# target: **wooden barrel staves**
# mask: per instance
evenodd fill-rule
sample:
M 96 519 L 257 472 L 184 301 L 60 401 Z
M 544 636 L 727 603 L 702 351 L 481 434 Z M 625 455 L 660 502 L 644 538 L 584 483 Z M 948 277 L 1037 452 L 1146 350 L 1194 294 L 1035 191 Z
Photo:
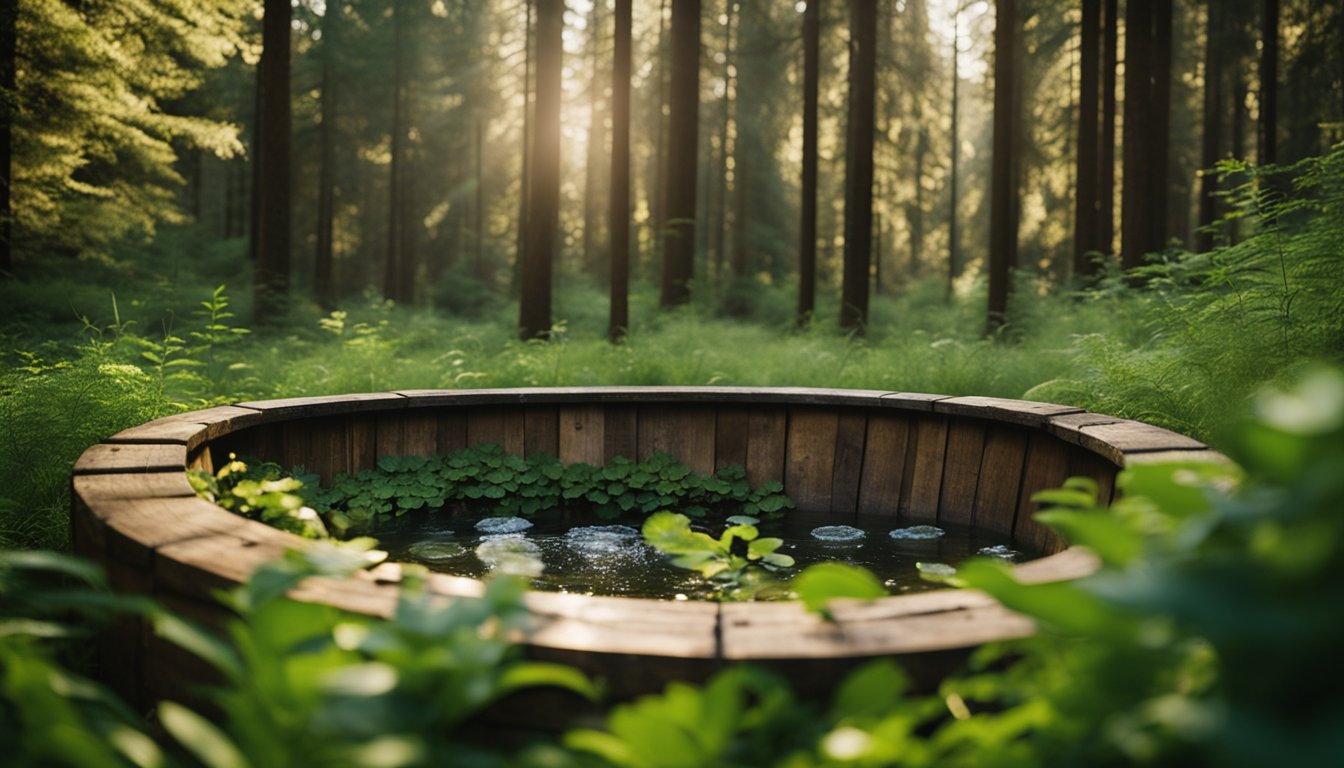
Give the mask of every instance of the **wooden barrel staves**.
M 212 470 L 231 453 L 256 456 L 319 474 L 324 481 L 373 466 L 382 455 L 430 455 L 490 442 L 518 455 L 545 453 L 567 462 L 603 463 L 617 456 L 642 460 L 660 450 L 701 472 L 740 463 L 753 485 L 778 479 L 799 508 L 792 514 L 815 524 L 890 525 L 950 523 L 990 529 L 1049 556 L 1016 567 L 1020 579 L 1042 581 L 1076 578 L 1097 567 L 1091 553 L 1067 547 L 1052 531 L 1034 521 L 1032 495 L 1079 474 L 1096 480 L 1103 501 L 1110 500 L 1117 472 L 1131 463 L 1164 459 L 1224 460 L 1193 439 L 1145 424 L 1039 402 L 876 391 L 773 388 L 605 388 L 406 391 L 250 402 L 170 416 L 123 431 L 86 450 L 73 469 L 72 536 L 75 553 L 100 561 L 117 590 L 150 595 L 180 614 L 217 627 L 228 619 L 211 594 L 246 579 L 256 567 L 305 541 L 196 498 L 183 469 Z M 615 698 L 659 690 L 670 680 L 701 680 L 728 662 L 754 661 L 781 669 L 803 690 L 823 690 L 846 669 L 872 657 L 896 657 L 921 685 L 932 686 L 970 647 L 1032 633 L 1032 624 L 978 592 L 949 590 L 833 605 L 834 621 L 824 622 L 795 603 L 703 603 L 534 592 L 526 596 L 532 622 L 522 641 L 532 656 L 571 663 L 604 680 Z M 208 674 L 199 662 L 129 619 L 102 636 L 99 651 L 106 682 L 139 705 L 171 697 Z M 396 566 L 386 566 L 345 580 L 309 578 L 292 596 L 362 614 L 388 617 L 395 606 Z M 478 594 L 482 585 L 471 579 L 435 574 L 428 588 L 449 597 Z

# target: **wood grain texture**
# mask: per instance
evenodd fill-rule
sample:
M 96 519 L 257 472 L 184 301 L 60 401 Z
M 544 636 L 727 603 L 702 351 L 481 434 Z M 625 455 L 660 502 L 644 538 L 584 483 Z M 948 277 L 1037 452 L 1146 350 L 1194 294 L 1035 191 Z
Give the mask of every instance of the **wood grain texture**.
M 904 415 L 885 412 L 874 412 L 869 416 L 858 505 L 859 519 L 870 518 L 886 523 L 895 519 L 898 514 L 908 446 L 911 431 L 909 418 Z
M 558 458 L 565 463 L 585 463 L 597 466 L 603 465 L 606 460 L 606 446 L 605 409 L 598 404 L 588 406 L 564 406 L 558 410 Z M 626 456 L 633 456 L 631 450 Z
M 1047 420 L 1047 430 L 1057 437 L 1071 443 L 1078 444 L 1082 438 L 1082 429 L 1085 427 L 1117 423 L 1125 420 L 1115 417 L 1086 412 L 1053 416 Z
M 525 420 L 521 409 L 484 408 L 472 410 L 468 415 L 467 432 L 469 446 L 474 447 L 484 443 L 500 445 L 507 454 L 521 455 L 524 450 Z
M 769 481 L 783 481 L 785 477 L 785 460 L 788 429 L 788 414 L 785 409 L 774 407 L 753 408 L 749 416 L 747 457 L 746 468 L 749 482 L 755 487 Z
M 902 489 L 900 517 L 913 523 L 935 523 L 937 518 L 949 424 L 946 417 L 930 416 L 920 416 L 913 421 L 914 440 L 910 443 Z
M 159 472 L 88 475 L 77 475 L 72 478 L 72 497 L 75 503 L 87 505 L 95 501 L 151 498 L 194 497 L 195 493 L 187 479 L 185 472 L 170 470 Z
M 604 434 L 603 463 L 607 463 L 618 456 L 635 460 L 639 450 L 639 415 L 636 407 L 627 405 L 605 405 L 603 418 Z
M 832 484 L 840 419 L 834 410 L 808 407 L 790 408 L 789 416 L 784 479 L 785 492 L 796 504 L 799 512 L 829 512 L 831 505 Z
M 1207 448 L 1204 444 L 1192 438 L 1141 422 L 1131 421 L 1123 421 L 1114 423 L 1081 427 L 1079 445 L 1105 457 L 1117 465 L 1123 464 L 1125 454 L 1144 452 L 1180 450 L 1195 450 Z
M 952 525 L 970 525 L 973 519 L 975 498 L 982 468 L 986 435 L 986 423 L 978 419 L 961 419 L 952 422 L 949 426 L 938 507 L 938 522 Z
M 467 441 L 467 415 L 462 409 L 444 409 L 434 410 L 437 427 L 437 452 L 444 454 L 469 447 Z
M 1029 401 L 987 397 L 958 397 L 937 400 L 934 405 L 934 411 L 951 415 L 985 419 L 1010 423 L 1032 427 L 1039 427 L 1047 423 L 1051 418 L 1067 414 L 1083 413 L 1083 409 L 1076 407 Z
M 1030 437 L 1013 535 L 1014 540 L 1028 547 L 1052 553 L 1061 549 L 1064 543 L 1052 530 L 1034 520 L 1033 516 L 1041 507 L 1030 499 L 1037 492 L 1060 487 L 1069 476 L 1069 459 L 1071 451 L 1068 444 L 1048 434 L 1037 432 Z
M 1075 451 L 1070 453 L 1070 465 L 1069 472 L 1070 476 L 1080 476 L 1090 478 L 1097 483 L 1098 491 L 1098 503 L 1102 505 L 1108 505 L 1112 499 L 1115 485 L 1115 480 L 1118 469 L 1115 464 L 1098 455 L 1085 451 Z
M 529 456 L 544 455 L 555 457 L 559 455 L 559 412 L 556 407 L 546 406 L 528 406 L 523 409 L 524 417 L 524 454 Z
M 710 407 L 696 406 L 679 407 L 669 406 L 641 406 L 638 411 L 638 455 L 640 460 L 647 460 L 654 452 L 662 452 L 673 456 L 696 472 L 703 474 L 712 474 L 715 468 L 714 463 L 716 410 Z
M 718 409 L 716 425 L 715 446 L 715 470 L 731 465 L 739 465 L 745 468 L 747 464 L 749 436 L 750 412 L 749 408 L 738 406 L 725 406 Z
M 1028 432 L 1010 425 L 1000 424 L 992 427 L 987 432 L 974 505 L 972 522 L 978 528 L 984 528 L 1008 536 L 1012 535 L 1016 516 L 1028 443 Z
M 73 469 L 74 475 L 184 470 L 187 462 L 187 448 L 185 444 L 168 443 L 150 444 L 117 444 L 101 443 L 90 447 L 77 460 Z
M 862 410 L 840 411 L 833 464 L 830 512 L 836 516 L 835 521 L 851 525 L 856 520 L 867 434 L 868 414 Z

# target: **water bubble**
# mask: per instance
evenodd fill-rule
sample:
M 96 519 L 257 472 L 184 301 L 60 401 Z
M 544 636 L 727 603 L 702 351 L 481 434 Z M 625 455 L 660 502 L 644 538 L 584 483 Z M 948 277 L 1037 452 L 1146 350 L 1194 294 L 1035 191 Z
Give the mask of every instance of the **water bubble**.
M 567 546 L 577 552 L 588 557 L 603 557 L 634 554 L 640 540 L 640 532 L 633 527 L 621 525 L 575 527 L 566 532 L 564 539 Z
M 815 528 L 811 531 L 811 535 L 818 540 L 830 542 L 843 542 L 856 541 L 863 538 L 866 533 L 862 530 L 851 526 L 839 525 L 823 526 Z
M 904 528 L 894 529 L 889 534 L 891 538 L 901 540 L 930 540 L 939 538 L 943 536 L 945 532 L 944 530 L 935 526 L 925 525 L 917 525 Z
M 532 527 L 532 523 L 524 518 L 516 517 L 493 517 L 480 520 L 475 525 L 475 529 L 485 534 L 503 534 L 516 533 Z
M 978 555 L 993 557 L 1009 561 L 1014 561 L 1021 553 L 1005 545 L 1000 544 L 981 548 L 977 552 Z
M 439 539 L 429 539 L 412 544 L 407 550 L 408 554 L 417 559 L 431 561 L 440 561 L 454 559 L 462 556 L 467 552 L 466 548 L 457 542 Z
M 544 570 L 541 547 L 518 534 L 496 536 L 483 541 L 475 550 L 477 557 L 489 568 L 500 572 L 532 578 L 538 578 Z

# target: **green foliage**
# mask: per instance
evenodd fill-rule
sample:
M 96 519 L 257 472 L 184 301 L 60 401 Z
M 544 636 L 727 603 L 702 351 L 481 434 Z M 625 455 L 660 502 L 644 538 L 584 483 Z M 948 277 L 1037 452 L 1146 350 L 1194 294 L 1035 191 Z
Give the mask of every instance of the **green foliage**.
M 563 464 L 551 456 L 534 454 L 525 458 L 505 453 L 498 445 L 484 444 L 438 456 L 380 457 L 377 466 L 354 475 L 338 474 L 328 486 L 306 495 L 309 502 L 340 532 L 365 528 L 385 516 L 399 516 L 413 510 L 436 510 L 449 506 L 488 508 L 495 514 L 531 517 L 542 511 L 571 507 L 590 509 L 603 518 L 647 514 L 658 509 L 676 507 L 698 516 L 729 507 L 774 516 L 793 506 L 778 482 L 767 482 L 752 490 L 740 465 L 727 466 L 708 476 L 700 475 L 667 454 L 656 453 L 641 463 L 617 456 L 602 468 L 583 463 Z
M 264 522 L 275 527 L 307 538 L 322 539 L 330 537 L 320 516 L 310 507 L 305 506 L 303 498 L 297 492 L 303 489 L 303 481 L 286 475 L 278 464 L 253 461 L 248 463 L 231 454 L 227 463 L 214 474 L 197 470 L 188 470 L 188 479 L 199 496 L 237 514 Z
M 151 235 L 161 222 L 180 220 L 175 193 L 182 180 L 176 165 L 181 147 L 195 147 L 227 158 L 241 150 L 236 127 L 219 120 L 176 114 L 172 104 L 201 84 L 204 71 L 222 66 L 240 47 L 246 3 L 236 0 L 210 3 L 156 2 L 149 0 L 98 0 L 74 4 L 53 0 L 36 0 L 19 5 L 16 91 L 14 95 L 13 184 L 16 242 L 29 258 L 45 253 L 108 258 L 111 246 L 127 237 Z
M 761 574 L 778 572 L 792 567 L 795 559 L 777 551 L 784 541 L 773 537 L 760 537 L 755 518 L 736 516 L 717 539 L 705 533 L 692 530 L 690 518 L 682 514 L 661 510 L 649 516 L 643 524 L 642 535 L 647 544 L 663 553 L 672 556 L 672 565 L 695 571 L 716 585 L 720 599 L 749 600 L 778 585 Z
M 827 606 L 830 600 L 839 598 L 870 599 L 887 596 L 889 593 L 872 573 L 862 568 L 839 562 L 827 562 L 813 565 L 803 570 L 792 582 L 792 587 L 808 611 L 818 613 L 824 617 L 831 618 Z

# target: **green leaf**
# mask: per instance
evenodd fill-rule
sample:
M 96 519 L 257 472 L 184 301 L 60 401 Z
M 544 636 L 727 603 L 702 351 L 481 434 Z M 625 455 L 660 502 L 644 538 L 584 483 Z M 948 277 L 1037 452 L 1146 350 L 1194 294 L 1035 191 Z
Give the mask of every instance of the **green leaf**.
M 887 596 L 888 592 L 871 572 L 856 566 L 834 562 L 824 562 L 805 568 L 793 581 L 793 586 L 808 611 L 825 615 L 826 607 L 830 600 L 841 598 L 870 599 Z
M 506 668 L 496 681 L 495 699 L 520 689 L 542 687 L 559 687 L 582 696 L 591 701 L 597 701 L 600 697 L 600 692 L 590 679 L 583 673 L 575 668 L 567 665 L 539 662 L 523 662 L 513 664 Z
M 248 768 L 251 764 L 227 735 L 200 715 L 174 702 L 164 701 L 158 705 L 159 721 L 172 736 L 208 768 Z

